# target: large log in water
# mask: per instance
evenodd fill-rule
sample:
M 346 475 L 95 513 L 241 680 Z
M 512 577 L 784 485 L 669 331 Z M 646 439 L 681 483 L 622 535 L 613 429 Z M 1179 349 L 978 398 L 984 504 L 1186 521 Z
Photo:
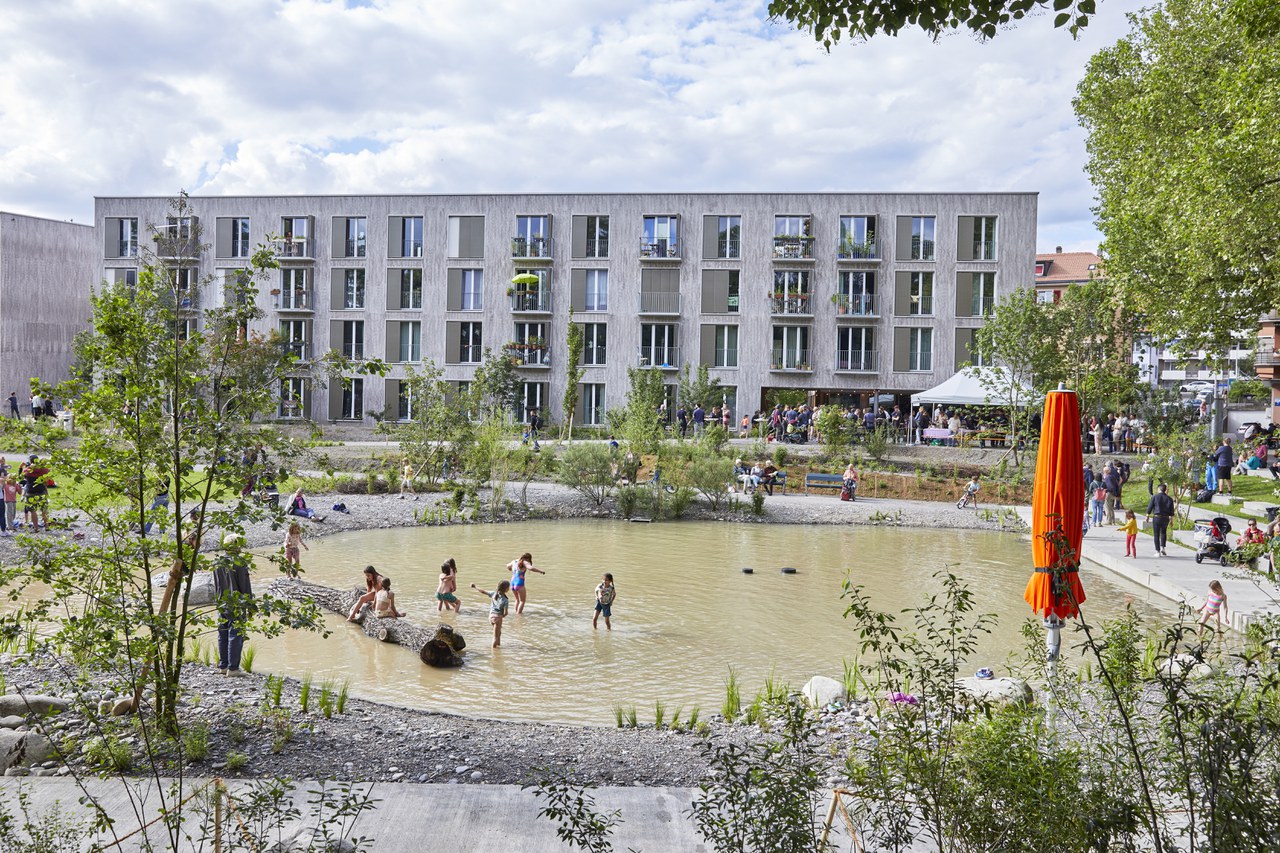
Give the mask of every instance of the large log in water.
M 450 626 L 442 624 L 434 629 L 423 628 L 402 618 L 379 618 L 374 615 L 372 607 L 366 604 L 355 620 L 367 636 L 385 642 L 391 642 L 413 649 L 424 663 L 438 667 L 461 666 L 463 661 L 459 654 L 465 647 L 465 639 Z M 296 602 L 312 602 L 324 609 L 346 616 L 364 589 L 353 588 L 344 591 L 301 580 L 281 578 L 272 582 L 269 587 L 271 594 Z

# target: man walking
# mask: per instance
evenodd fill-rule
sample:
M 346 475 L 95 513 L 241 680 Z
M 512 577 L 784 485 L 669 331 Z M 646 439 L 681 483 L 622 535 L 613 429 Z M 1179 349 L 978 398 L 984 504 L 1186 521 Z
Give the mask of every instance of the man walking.
M 1119 473 L 1109 462 L 1105 469 L 1102 482 L 1106 490 L 1105 503 L 1105 525 L 1115 526 L 1115 510 L 1121 496 L 1121 486 Z
M 1161 483 L 1158 487 L 1157 492 L 1151 497 L 1147 510 L 1147 520 L 1152 522 L 1155 556 L 1164 557 L 1168 556 L 1166 550 L 1168 527 L 1173 516 L 1175 508 L 1174 501 L 1167 495 L 1167 484 Z

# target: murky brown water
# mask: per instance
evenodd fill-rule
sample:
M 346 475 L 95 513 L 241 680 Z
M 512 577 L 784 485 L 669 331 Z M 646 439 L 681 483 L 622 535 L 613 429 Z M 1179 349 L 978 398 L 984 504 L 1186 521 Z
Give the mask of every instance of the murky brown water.
M 845 618 L 840 584 L 849 573 L 887 611 L 918 605 L 939 587 L 931 573 L 950 564 L 972 583 L 980 611 L 998 613 L 1002 621 L 972 665 L 1001 667 L 1008 654 L 1022 645 L 1017 630 L 1029 613 L 1021 597 L 1029 574 L 1030 543 L 1026 538 L 984 532 L 700 523 L 632 524 L 607 520 L 369 531 L 336 535 L 312 542 L 302 559 L 308 580 L 335 586 L 356 585 L 363 565 L 373 564 L 393 579 L 399 607 L 424 625 L 439 622 L 434 595 L 440 562 L 452 555 L 460 567 L 461 614 L 441 617 L 462 632 L 470 644 L 465 667 L 447 672 L 424 667 L 408 649 L 377 643 L 335 617 L 330 638 L 298 633 L 270 641 L 257 640 L 255 671 L 349 679 L 354 695 L 409 706 L 492 718 L 611 724 L 615 705 L 637 705 L 641 719 L 651 720 L 655 700 L 671 708 L 700 706 L 704 716 L 720 709 L 728 667 L 735 667 L 748 699 L 769 675 L 797 687 L 814 674 L 841 676 L 843 660 L 856 657 L 856 635 Z M 529 574 L 529 603 L 524 615 L 508 617 L 501 650 L 491 650 L 486 600 L 467 586 L 473 581 L 490 590 L 505 577 L 504 564 L 527 549 L 548 575 Z M 1126 591 L 1144 600 L 1147 594 L 1086 570 L 1089 615 L 1094 623 L 1119 611 Z M 593 589 L 603 571 L 614 572 L 618 588 L 612 631 L 592 630 Z M 1144 615 L 1157 616 L 1155 608 L 1142 604 Z M 781 574 L 783 565 L 799 569 L 795 574 Z

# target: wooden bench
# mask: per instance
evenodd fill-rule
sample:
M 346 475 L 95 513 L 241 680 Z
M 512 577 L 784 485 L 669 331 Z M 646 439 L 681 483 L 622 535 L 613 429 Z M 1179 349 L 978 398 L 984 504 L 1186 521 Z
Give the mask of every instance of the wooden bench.
M 844 489 L 844 483 L 843 476 L 839 474 L 809 473 L 805 475 L 804 488 L 804 493 L 807 495 L 811 486 L 816 489 L 825 488 L 833 489 L 838 491 Z

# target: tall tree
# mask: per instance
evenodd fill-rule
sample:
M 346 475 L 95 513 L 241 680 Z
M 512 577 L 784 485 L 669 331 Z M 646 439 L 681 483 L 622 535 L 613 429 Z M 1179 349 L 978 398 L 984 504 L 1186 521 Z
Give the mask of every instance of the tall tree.
M 584 344 L 584 334 L 581 325 L 574 322 L 574 311 L 570 308 L 568 322 L 566 372 L 566 386 L 562 403 L 562 440 L 571 440 L 574 414 L 576 410 L 579 393 L 579 386 L 584 373 L 581 363 Z
M 1068 288 L 1059 303 L 1047 307 L 1055 335 L 1053 342 L 1056 355 L 1049 366 L 1053 369 L 1043 378 L 1050 383 L 1062 382 L 1076 391 L 1082 413 L 1130 407 L 1139 381 L 1138 369 L 1131 359 L 1133 335 L 1135 331 L 1134 317 L 1122 307 L 1116 288 L 1104 280 L 1093 280 Z
M 1088 170 L 1099 195 L 1097 211 L 1107 278 L 1122 290 L 1126 306 L 1140 315 L 1157 340 L 1179 341 L 1185 350 L 1227 351 L 1233 331 L 1252 328 L 1259 316 L 1280 307 L 1280 113 L 1280 22 L 1275 3 L 1254 0 L 1169 0 L 1130 16 L 1131 34 L 1092 59 L 1073 103 L 1087 134 Z
M 992 366 L 982 373 L 982 380 L 992 399 L 1008 401 L 1010 421 L 1010 442 L 1013 447 L 1026 426 L 1028 408 L 1037 390 L 1056 380 L 1056 341 L 1061 336 L 1051 307 L 1038 302 L 1034 291 L 1020 288 L 1001 299 L 988 322 L 975 333 L 975 347 Z

